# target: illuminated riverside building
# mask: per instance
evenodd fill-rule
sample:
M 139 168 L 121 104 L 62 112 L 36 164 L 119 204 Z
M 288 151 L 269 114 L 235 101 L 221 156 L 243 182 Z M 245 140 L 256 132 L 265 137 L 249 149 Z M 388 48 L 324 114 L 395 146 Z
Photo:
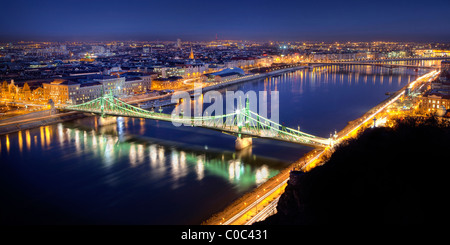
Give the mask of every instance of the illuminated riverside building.
M 44 98 L 43 94 L 43 90 L 41 87 L 31 90 L 28 84 L 24 83 L 23 87 L 19 87 L 19 86 L 14 84 L 14 79 L 9 84 L 5 81 L 1 82 L 0 91 L 0 100 L 4 101 L 17 102 L 31 102 L 35 104 L 39 104 L 43 102 Z
M 440 116 L 444 115 L 446 112 L 450 107 L 450 95 L 437 92 L 433 91 L 430 91 L 430 92 L 421 97 L 420 98 L 421 105 L 422 109 L 425 113 L 435 113 L 439 115 Z
M 184 65 L 181 67 L 185 70 L 183 78 L 189 78 L 198 77 L 205 73 L 210 71 L 209 64 L 200 65 L 188 64 L 189 65 Z
M 184 85 L 183 81 L 180 79 L 174 80 L 174 81 L 166 79 L 164 80 L 157 79 L 152 81 L 151 89 L 154 90 L 164 90 L 169 89 L 169 90 L 173 89 L 177 89 L 183 87 Z
M 49 83 L 43 83 L 44 95 L 45 100 L 51 99 L 56 103 L 60 104 L 61 103 L 67 103 L 69 100 L 69 95 L 70 93 L 70 97 L 74 97 L 73 93 L 77 94 L 79 89 L 80 89 L 80 84 L 72 81 L 60 79 L 55 79 L 55 80 Z M 74 104 L 74 101 L 69 102 Z
M 56 79 L 52 82 L 43 84 L 44 96 L 46 100 L 51 99 L 58 104 L 80 104 L 94 99 L 100 97 L 104 93 L 111 92 L 120 97 L 127 97 L 133 95 L 141 94 L 145 93 L 151 89 L 151 80 L 150 76 L 137 76 L 123 77 L 103 76 L 103 77 L 84 82 L 79 82 L 75 80 Z
M 446 110 L 450 109 L 450 83 L 445 75 L 446 73 L 446 69 L 440 74 L 445 76 L 441 76 L 436 80 L 431 83 L 431 89 L 421 96 L 419 97 L 419 101 L 423 112 L 428 113 L 435 113 L 440 116 L 446 114 Z
M 433 58 L 436 57 L 450 57 L 450 50 L 444 50 L 426 49 L 417 49 L 419 50 L 415 50 L 414 53 L 416 56 Z

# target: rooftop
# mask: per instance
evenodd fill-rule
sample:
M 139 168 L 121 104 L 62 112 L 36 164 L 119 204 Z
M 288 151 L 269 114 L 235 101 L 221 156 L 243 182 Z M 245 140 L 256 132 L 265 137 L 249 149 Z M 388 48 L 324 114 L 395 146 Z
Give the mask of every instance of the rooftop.
M 94 86 L 99 85 L 103 85 L 99 82 L 87 82 L 89 83 L 84 83 L 80 84 L 80 87 Z
M 50 84 L 55 85 L 73 85 L 80 84 L 76 82 L 71 80 L 59 79 L 55 79 L 55 80 L 50 82 Z
M 223 77 L 227 76 L 234 75 L 238 74 L 243 75 L 245 74 L 244 70 L 243 70 L 240 68 L 235 67 L 233 68 L 228 68 L 221 70 L 222 71 L 207 74 L 205 75 L 219 76 Z

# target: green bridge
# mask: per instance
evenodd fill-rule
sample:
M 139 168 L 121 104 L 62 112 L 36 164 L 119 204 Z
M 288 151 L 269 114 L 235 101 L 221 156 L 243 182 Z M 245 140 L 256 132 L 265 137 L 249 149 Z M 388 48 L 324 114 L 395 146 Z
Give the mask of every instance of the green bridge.
M 260 116 L 256 113 L 250 110 L 248 100 L 244 109 L 239 107 L 232 113 L 221 115 L 194 117 L 185 117 L 182 115 L 159 113 L 142 109 L 128 104 L 115 97 L 110 92 L 98 98 L 79 105 L 64 105 L 56 107 L 61 110 L 77 111 L 98 114 L 103 117 L 110 116 L 132 117 L 166 121 L 181 124 L 207 128 L 236 136 L 236 149 L 240 150 L 252 144 L 252 138 L 263 138 L 289 142 L 319 148 L 325 148 L 333 143 L 332 139 L 322 138 L 287 127 Z

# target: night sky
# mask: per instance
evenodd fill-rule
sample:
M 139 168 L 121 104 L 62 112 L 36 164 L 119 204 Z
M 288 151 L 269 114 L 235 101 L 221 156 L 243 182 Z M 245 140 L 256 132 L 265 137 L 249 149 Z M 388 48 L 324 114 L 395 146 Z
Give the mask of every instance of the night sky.
M 179 37 L 183 40 L 214 40 L 216 35 L 221 39 L 304 41 L 368 41 L 377 40 L 400 41 L 450 41 L 450 0 L 405 1 L 385 0 L 367 1 L 363 0 L 349 1 L 312 0 L 308 1 L 264 0 L 253 1 L 243 0 L 206 1 L 200 0 L 145 0 L 111 0 L 105 1 L 87 0 L 1 0 L 0 13 L 0 41 L 27 40 L 47 40 L 52 41 L 79 40 L 175 40 Z

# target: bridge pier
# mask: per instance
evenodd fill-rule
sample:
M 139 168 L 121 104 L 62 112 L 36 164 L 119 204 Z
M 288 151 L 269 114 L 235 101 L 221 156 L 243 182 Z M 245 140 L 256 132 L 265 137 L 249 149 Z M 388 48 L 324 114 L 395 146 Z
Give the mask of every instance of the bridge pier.
M 236 141 L 235 142 L 235 149 L 239 151 L 252 145 L 252 138 L 250 137 L 237 137 Z
M 99 119 L 98 120 L 97 122 L 99 126 L 103 126 L 107 125 L 116 124 L 117 122 L 117 117 L 113 116 L 104 116 L 106 117 L 101 116 L 97 118 Z

